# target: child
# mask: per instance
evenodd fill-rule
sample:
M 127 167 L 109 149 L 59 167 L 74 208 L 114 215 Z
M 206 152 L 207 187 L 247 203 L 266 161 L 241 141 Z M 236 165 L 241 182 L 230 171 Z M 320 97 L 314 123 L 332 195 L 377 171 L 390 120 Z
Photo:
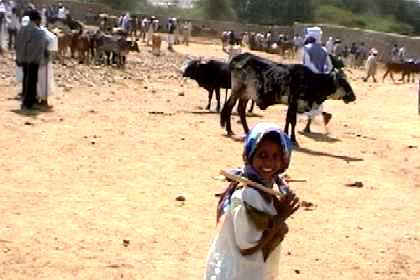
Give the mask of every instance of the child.
M 210 249 L 205 280 L 272 280 L 277 279 L 279 262 L 280 244 L 288 230 L 285 220 L 298 209 L 298 199 L 293 192 L 288 191 L 284 198 L 280 200 L 276 197 L 265 192 L 250 187 L 238 188 L 238 183 L 233 182 L 222 196 L 218 206 L 218 225 L 219 231 Z M 289 165 L 291 153 L 290 139 L 275 124 L 265 123 L 259 123 L 251 130 L 246 139 L 243 157 L 245 162 L 245 167 L 240 171 L 240 175 L 271 189 L 276 185 L 281 191 L 288 188 L 278 175 L 286 171 Z
M 371 51 L 366 63 L 366 77 L 362 80 L 365 82 L 367 82 L 370 76 L 371 78 L 372 76 L 373 82 L 377 83 L 376 77 L 377 67 L 377 56 L 378 52 L 377 50 L 373 48 Z

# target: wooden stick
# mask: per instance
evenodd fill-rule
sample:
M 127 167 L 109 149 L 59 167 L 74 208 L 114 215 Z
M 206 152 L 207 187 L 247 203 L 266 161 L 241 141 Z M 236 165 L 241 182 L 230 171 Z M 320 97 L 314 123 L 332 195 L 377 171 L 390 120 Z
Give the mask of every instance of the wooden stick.
M 284 194 L 270 188 L 266 187 L 261 184 L 252 181 L 244 177 L 231 174 L 224 170 L 220 170 L 220 174 L 231 180 L 242 184 L 246 187 L 250 186 L 255 188 L 266 193 L 273 195 L 281 199 L 284 195 Z

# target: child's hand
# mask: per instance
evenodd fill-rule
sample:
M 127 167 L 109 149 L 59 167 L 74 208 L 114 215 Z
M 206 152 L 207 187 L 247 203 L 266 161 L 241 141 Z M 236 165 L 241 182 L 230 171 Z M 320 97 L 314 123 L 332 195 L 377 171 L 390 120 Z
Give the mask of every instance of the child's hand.
M 294 192 L 290 191 L 289 191 L 283 199 L 277 203 L 276 204 L 276 209 L 278 213 L 274 220 L 274 225 L 278 225 L 282 223 L 289 217 L 294 213 L 297 211 L 300 206 L 299 203 L 299 199 Z

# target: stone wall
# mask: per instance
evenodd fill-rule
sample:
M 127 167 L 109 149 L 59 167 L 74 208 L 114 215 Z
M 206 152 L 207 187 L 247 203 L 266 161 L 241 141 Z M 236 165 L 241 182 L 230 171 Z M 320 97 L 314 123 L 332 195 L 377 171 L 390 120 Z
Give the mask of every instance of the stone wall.
M 323 41 L 327 40 L 329 36 L 336 37 L 340 37 L 345 45 L 351 46 L 352 41 L 357 43 L 364 42 L 369 47 L 375 47 L 379 52 L 379 59 L 382 61 L 388 61 L 390 58 L 390 53 L 394 44 L 398 44 L 398 46 L 405 45 L 409 57 L 420 57 L 420 37 L 413 37 L 396 34 L 376 32 L 377 31 L 372 31 L 355 28 L 350 28 L 339 26 L 321 24 L 317 24 L 317 26 L 321 27 L 323 31 Z M 296 23 L 294 25 L 294 32 L 298 34 L 304 34 L 304 27 L 313 26 L 315 25 Z
M 96 3 L 86 3 L 77 1 L 65 0 L 32 0 L 33 4 L 38 8 L 46 7 L 50 6 L 59 2 L 63 3 L 71 12 L 72 17 L 78 20 L 84 20 L 89 13 L 91 12 L 95 14 L 104 13 L 112 15 L 117 15 L 121 13 L 120 11 L 114 10 L 105 5 L 100 4 Z

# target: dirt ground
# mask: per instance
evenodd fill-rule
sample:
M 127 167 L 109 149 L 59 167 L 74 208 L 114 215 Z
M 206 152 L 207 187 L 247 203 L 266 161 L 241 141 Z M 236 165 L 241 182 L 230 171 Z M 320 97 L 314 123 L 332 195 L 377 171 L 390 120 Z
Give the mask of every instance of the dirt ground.
M 208 57 L 226 57 L 218 43 L 200 42 L 186 46 L 176 46 L 177 55 L 164 51 L 161 57 L 155 59 L 142 44 L 142 53 L 129 56 L 129 64 L 125 70 L 80 65 L 56 66 L 59 89 L 50 100 L 54 111 L 31 116 L 19 115 L 13 63 L 9 56 L 0 57 L 0 109 L 1 113 L 0 162 L 0 279 L 109 279 L 186 280 L 201 279 L 205 269 L 207 252 L 215 234 L 215 193 L 226 185 L 218 176 L 219 169 L 241 166 L 242 143 L 226 137 L 219 123 L 218 114 L 204 110 L 208 95 L 192 81 L 184 81 L 176 71 L 184 54 Z M 351 82 L 359 100 L 353 104 L 328 101 L 325 108 L 334 114 L 330 127 L 331 135 L 325 135 L 320 118 L 315 124 L 311 135 L 297 135 L 302 147 L 294 152 L 289 177 L 305 181 L 290 184 L 302 200 L 314 204 L 311 208 L 301 208 L 289 222 L 290 232 L 283 243 L 279 279 L 407 279 L 420 280 L 420 117 L 417 113 L 417 84 L 363 83 L 360 79 L 363 72 L 352 70 Z M 248 119 L 251 125 L 261 121 L 273 121 L 283 126 L 286 106 L 275 106 Z M 234 130 L 241 135 L 242 129 L 234 115 Z M 363 188 L 346 187 L 353 182 L 362 182 Z M 301 116 L 297 129 L 303 129 L 305 119 Z M 186 202 L 176 202 L 178 195 L 185 196 Z

